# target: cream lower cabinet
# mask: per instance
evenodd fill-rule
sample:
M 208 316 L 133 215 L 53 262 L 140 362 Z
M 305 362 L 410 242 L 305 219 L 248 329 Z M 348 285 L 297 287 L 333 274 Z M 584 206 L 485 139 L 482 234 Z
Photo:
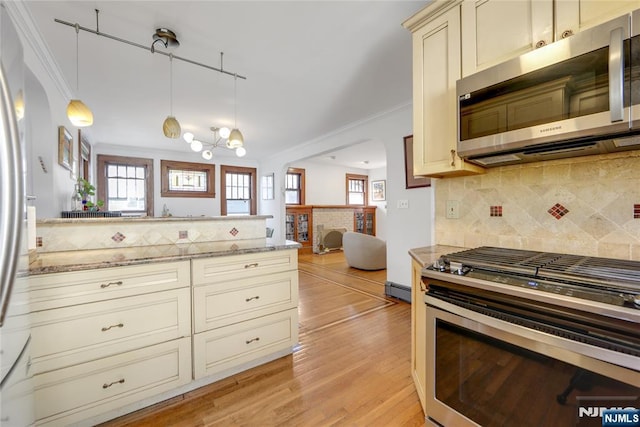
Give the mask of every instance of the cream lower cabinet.
M 424 301 L 425 289 L 421 279 L 422 266 L 414 260 L 412 260 L 412 288 L 411 311 L 412 324 L 411 335 L 412 350 L 411 357 L 411 372 L 414 382 L 424 412 L 426 415 L 425 395 L 426 397 L 426 350 L 427 346 L 426 337 L 426 306 Z
M 194 357 L 194 376 L 196 380 L 209 376 L 224 377 L 292 351 L 298 340 L 298 290 L 297 249 L 271 252 L 192 260 L 193 281 L 194 321 L 193 349 Z
M 191 379 L 191 318 L 190 261 L 153 264 L 31 276 L 29 282 L 29 291 L 31 302 L 31 360 L 34 377 L 36 425 L 67 425 L 76 423 L 165 392 L 189 383 Z
M 461 76 L 460 1 L 435 2 L 407 20 L 403 25 L 412 32 L 413 56 L 413 165 L 414 175 L 437 177 L 455 176 L 482 173 L 484 169 L 461 159 L 457 154 L 456 82 Z

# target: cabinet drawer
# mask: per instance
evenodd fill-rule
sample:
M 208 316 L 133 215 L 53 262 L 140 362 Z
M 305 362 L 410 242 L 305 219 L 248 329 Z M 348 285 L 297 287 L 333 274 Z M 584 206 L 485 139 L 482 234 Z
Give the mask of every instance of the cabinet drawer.
M 36 417 L 39 425 L 68 425 L 170 390 L 190 382 L 191 378 L 191 339 L 186 337 L 180 339 L 55 371 L 34 376 L 35 385 Z
M 283 250 L 230 256 L 226 256 L 192 260 L 192 279 L 195 286 L 223 281 L 234 280 L 241 278 L 259 276 L 266 274 L 293 270 L 297 270 L 297 250 Z
M 286 272 L 228 282 L 223 282 L 204 286 L 194 287 L 193 293 L 194 315 L 194 329 L 196 333 L 253 318 L 297 307 L 298 303 L 298 274 L 296 270 Z
M 220 328 L 194 335 L 194 377 L 197 379 L 220 372 L 285 349 L 291 348 L 297 344 L 298 336 L 298 314 L 297 308 Z
M 81 304 L 128 296 L 137 295 L 190 286 L 190 265 L 189 261 L 168 263 L 153 263 L 142 265 L 109 268 L 31 276 L 28 278 L 29 286 L 29 302 L 31 312 Z
M 144 295 L 38 312 L 32 314 L 32 352 L 34 373 L 39 373 L 101 358 L 118 353 L 190 335 L 191 329 L 190 291 L 186 288 Z

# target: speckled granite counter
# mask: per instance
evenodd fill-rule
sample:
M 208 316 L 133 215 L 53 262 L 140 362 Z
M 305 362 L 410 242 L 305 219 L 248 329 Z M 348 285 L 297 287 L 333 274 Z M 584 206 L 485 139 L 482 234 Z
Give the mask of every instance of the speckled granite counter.
M 159 262 L 166 262 L 197 258 L 234 255 L 300 248 L 300 244 L 292 241 L 276 242 L 271 239 L 257 239 L 181 244 L 158 245 L 122 248 L 51 252 L 38 254 L 29 266 L 29 275 L 85 270 Z
M 423 247 L 411 249 L 409 251 L 410 256 L 424 267 L 431 264 L 441 256 L 447 254 L 460 251 L 467 249 L 468 248 L 454 246 L 440 245 L 435 245 L 431 246 Z

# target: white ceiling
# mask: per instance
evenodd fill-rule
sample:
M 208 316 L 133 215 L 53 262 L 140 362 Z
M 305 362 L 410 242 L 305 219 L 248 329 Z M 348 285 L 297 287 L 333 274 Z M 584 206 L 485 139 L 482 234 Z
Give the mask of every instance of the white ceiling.
M 237 81 L 237 106 L 234 100 L 234 77 L 177 60 L 173 60 L 173 112 L 185 131 L 193 132 L 199 140 L 212 140 L 211 126 L 234 126 L 234 105 L 237 109 L 237 125 L 244 134 L 248 159 L 259 159 L 296 144 L 302 144 L 343 127 L 411 102 L 411 36 L 400 23 L 423 7 L 427 1 L 27 1 L 26 5 L 57 63 L 72 93 L 76 93 L 76 42 L 74 28 L 53 22 L 55 18 L 96 30 L 95 9 L 99 9 L 99 31 L 150 47 L 155 28 L 168 28 L 176 32 L 181 46 L 172 50 L 175 55 L 220 68 L 220 52 L 224 52 L 223 69 L 248 77 Z M 94 125 L 85 131 L 92 144 L 110 144 L 187 151 L 186 141 L 164 138 L 162 124 L 170 111 L 169 58 L 86 32 L 79 31 L 79 97 L 94 111 Z M 382 144 L 370 148 L 359 146 L 335 155 L 351 165 L 357 163 L 363 169 L 378 167 L 385 157 Z M 231 151 L 219 148 L 214 155 L 232 155 Z M 194 161 L 203 160 L 194 153 Z M 156 43 L 157 50 L 166 50 Z

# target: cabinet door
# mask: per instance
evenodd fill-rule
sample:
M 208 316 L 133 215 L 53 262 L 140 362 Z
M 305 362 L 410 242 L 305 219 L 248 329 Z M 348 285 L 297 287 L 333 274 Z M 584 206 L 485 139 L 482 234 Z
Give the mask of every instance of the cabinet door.
M 463 162 L 456 154 L 457 134 L 455 87 L 456 81 L 460 76 L 460 13 L 458 5 L 414 31 L 413 36 L 414 141 L 413 149 L 414 163 L 414 174 L 438 177 L 449 175 L 458 175 L 470 173 L 481 173 L 483 168 Z
M 187 337 L 101 359 L 35 376 L 36 389 L 34 394 L 36 403 L 36 417 L 39 425 L 61 426 L 74 425 L 88 418 L 107 412 L 116 410 L 121 407 L 174 389 L 189 383 L 191 379 L 191 337 Z
M 297 308 L 249 320 L 193 335 L 194 361 L 194 379 L 198 379 L 223 372 L 230 372 L 257 361 L 278 354 L 290 353 L 298 340 L 298 315 Z
M 552 43 L 554 39 L 553 28 L 553 0 L 521 0 L 513 1 L 491 0 L 479 0 L 477 1 L 465 1 L 462 5 L 461 15 L 462 19 L 462 75 L 467 76 L 480 70 L 520 55 L 543 45 Z
M 412 326 L 411 330 L 412 334 L 412 338 L 411 371 L 414 382 L 423 410 L 426 413 L 425 399 L 426 385 L 426 306 L 424 300 L 424 288 L 421 281 L 421 265 L 412 259 L 412 299 L 411 306 Z
M 193 302 L 194 310 L 193 314 L 194 334 L 219 327 L 297 307 L 298 303 L 298 272 L 294 271 L 265 275 L 258 277 L 234 280 L 226 282 L 217 282 L 204 286 L 195 286 L 193 290 Z
M 640 8 L 640 1 L 636 0 L 562 0 L 555 3 L 556 30 L 556 40 L 597 25 L 636 9 Z
M 32 313 L 32 348 L 31 352 L 34 374 L 53 370 L 124 352 L 190 335 L 191 331 L 191 306 L 190 289 L 179 289 L 50 310 Z

